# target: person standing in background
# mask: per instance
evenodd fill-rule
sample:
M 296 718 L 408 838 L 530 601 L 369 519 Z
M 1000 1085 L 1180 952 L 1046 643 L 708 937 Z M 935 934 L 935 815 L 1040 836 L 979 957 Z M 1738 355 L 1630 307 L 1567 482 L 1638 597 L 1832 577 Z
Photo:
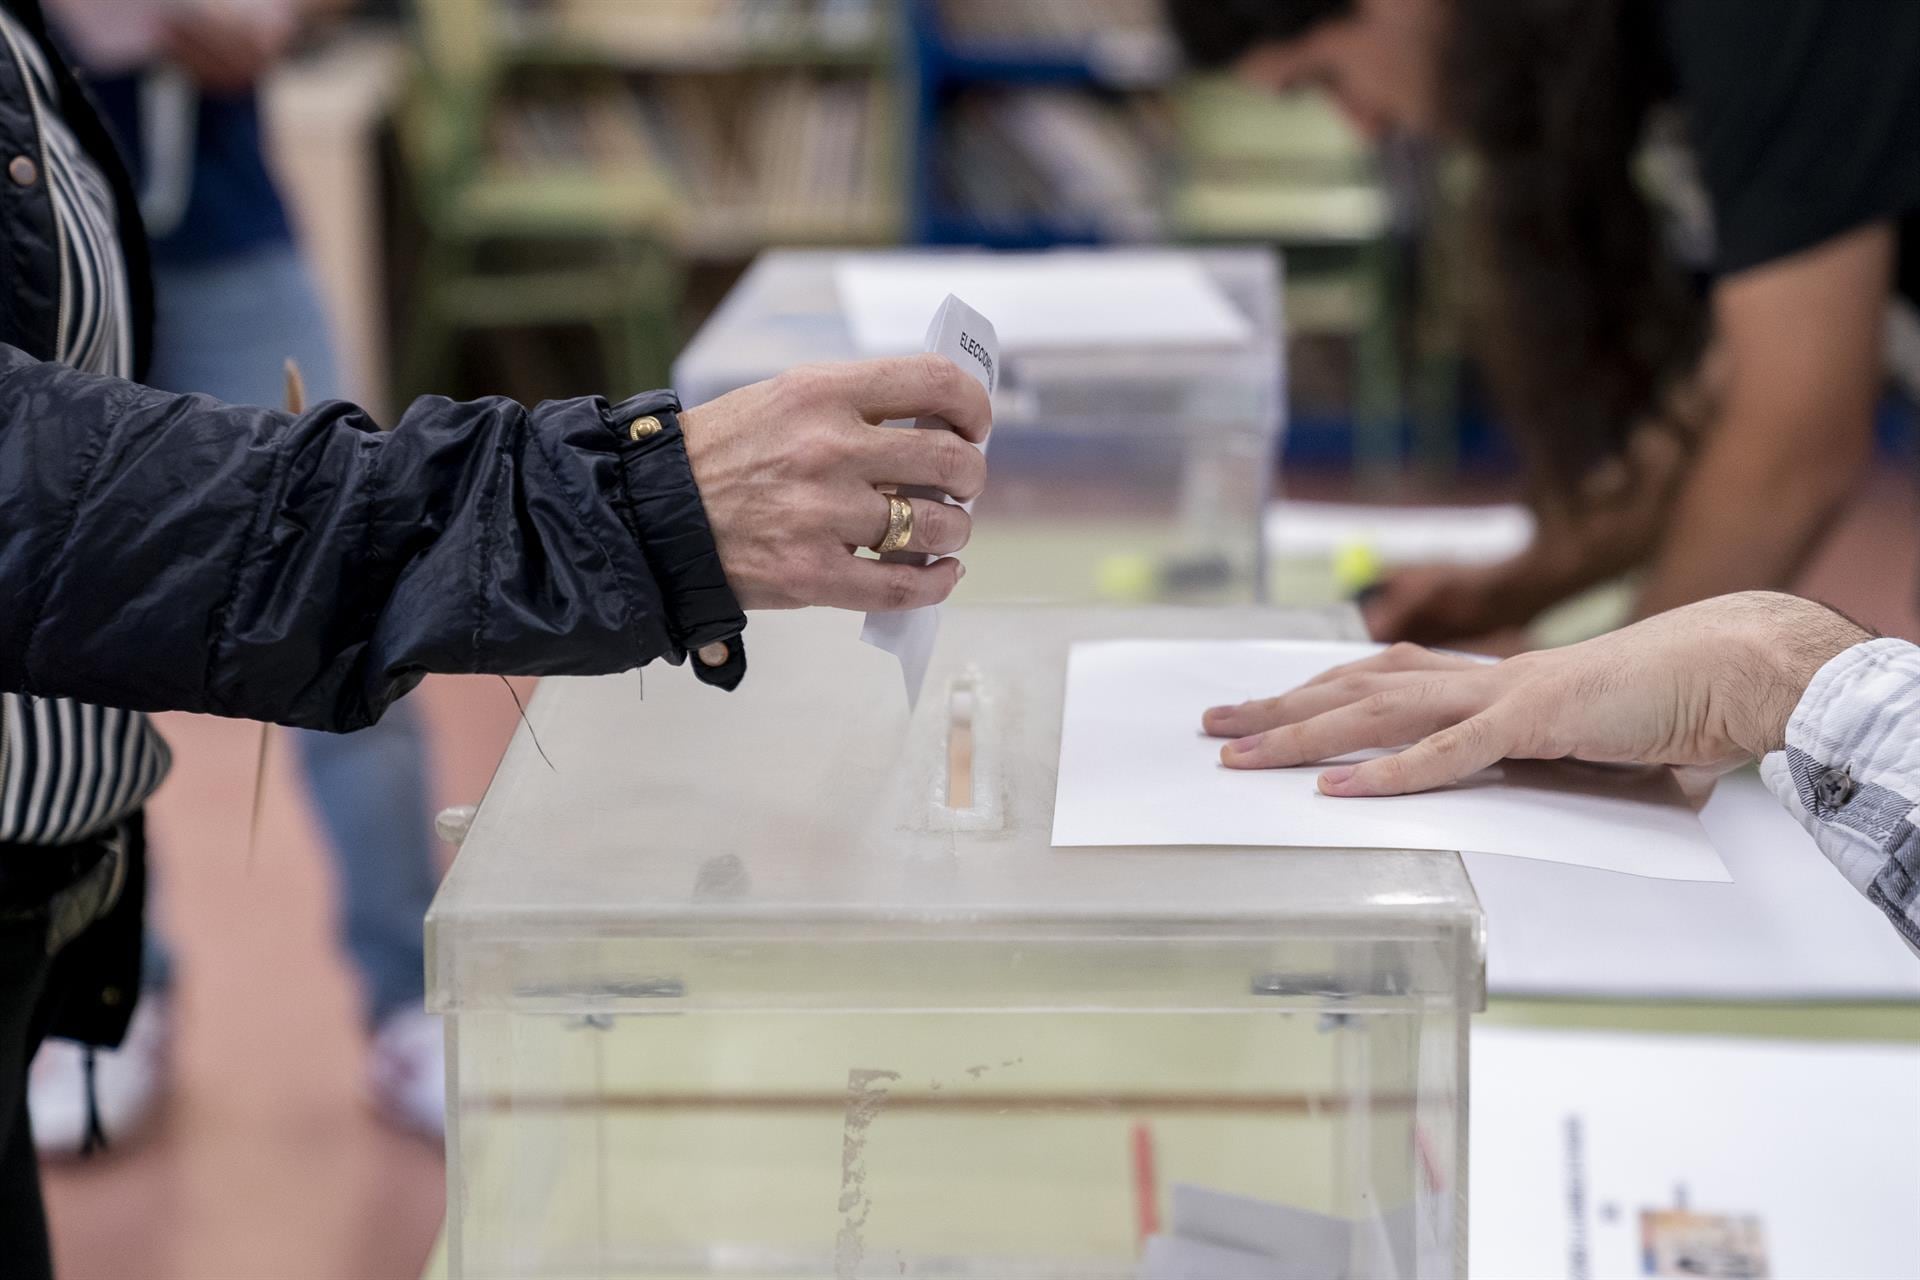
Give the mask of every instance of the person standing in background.
M 315 402 L 342 394 L 327 319 L 264 156 L 258 87 L 308 23 L 342 7 L 342 0 L 194 0 L 172 5 L 108 0 L 55 0 L 49 16 L 74 47 L 140 186 L 142 212 L 152 238 L 157 320 L 149 384 L 161 390 L 204 393 L 228 403 L 278 405 L 285 361 L 294 359 Z M 373 727 L 345 735 L 290 729 L 303 777 L 326 831 L 340 886 L 341 940 L 358 973 L 371 1042 L 368 1077 L 373 1101 L 389 1122 L 437 1139 L 443 1134 L 444 1051 L 439 1023 L 424 1010 L 423 917 L 437 886 L 425 742 L 417 709 L 403 702 Z M 159 1107 L 169 1078 L 174 1004 L 166 997 L 173 973 L 166 945 L 150 930 L 142 999 L 123 1047 L 96 1056 L 95 1087 L 101 1126 L 110 1140 L 132 1134 Z M 28 1093 L 35 1137 L 42 1154 L 73 1155 L 85 1145 L 88 1115 L 83 1051 L 68 1041 L 48 1041 L 36 1060 Z

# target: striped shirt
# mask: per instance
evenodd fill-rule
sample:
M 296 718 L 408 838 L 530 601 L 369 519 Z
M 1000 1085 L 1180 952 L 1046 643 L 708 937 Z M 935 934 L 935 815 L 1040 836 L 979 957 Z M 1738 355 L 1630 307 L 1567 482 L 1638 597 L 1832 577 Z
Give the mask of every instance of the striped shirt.
M 1785 749 L 1768 755 L 1761 763 L 1762 777 L 1814 837 L 1820 848 L 1854 887 L 1882 910 L 1908 945 L 1920 952 L 1920 647 L 1897 639 L 1877 639 L 1852 647 L 1823 666 L 1802 697 L 1788 724 Z
M 0 841 L 34 844 L 65 844 L 99 833 L 139 808 L 160 783 L 171 762 L 166 745 L 143 714 L 61 700 L 0 694 Z M 132 376 L 134 360 L 128 280 L 117 231 L 117 213 L 110 184 L 61 117 L 59 91 L 47 59 L 32 33 L 0 8 L 0 39 L 26 82 L 41 141 L 40 168 L 54 216 L 60 259 L 60 312 L 55 359 L 80 370 L 125 378 Z

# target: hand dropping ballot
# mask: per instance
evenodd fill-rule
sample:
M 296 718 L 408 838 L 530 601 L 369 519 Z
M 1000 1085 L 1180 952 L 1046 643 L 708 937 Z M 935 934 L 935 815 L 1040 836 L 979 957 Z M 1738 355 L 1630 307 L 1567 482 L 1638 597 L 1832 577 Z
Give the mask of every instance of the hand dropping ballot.
M 990 396 L 997 387 L 1000 347 L 993 324 L 958 298 L 949 293 L 938 309 L 928 331 L 923 350 L 947 357 L 982 384 Z M 894 654 L 899 659 L 910 704 L 916 704 L 939 633 L 940 606 L 930 606 L 901 612 L 867 614 L 861 637 L 863 641 Z M 900 496 L 949 502 L 947 496 L 934 490 L 902 485 Z M 950 429 L 939 418 L 920 418 L 905 429 Z M 911 552 L 897 552 L 883 558 L 927 564 L 933 557 Z M 971 502 L 958 504 L 970 512 Z

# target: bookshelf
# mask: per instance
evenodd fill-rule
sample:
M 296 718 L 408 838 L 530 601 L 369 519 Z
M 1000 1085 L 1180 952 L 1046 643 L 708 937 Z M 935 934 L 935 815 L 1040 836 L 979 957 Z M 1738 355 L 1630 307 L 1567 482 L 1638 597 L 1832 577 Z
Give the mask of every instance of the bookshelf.
M 415 0 L 418 58 L 396 129 L 409 218 L 397 393 L 449 388 L 534 398 L 570 392 L 585 377 L 601 376 L 611 392 L 662 385 L 683 336 L 756 254 L 775 244 L 897 243 L 904 221 L 898 32 L 895 0 Z M 549 332 L 540 343 L 525 340 L 529 328 Z
M 770 244 L 897 241 L 903 220 L 898 98 L 898 43 L 891 0 L 419 0 L 428 56 L 469 118 L 470 180 L 548 192 L 542 199 L 605 204 L 607 191 L 631 200 L 648 191 L 665 218 L 664 235 L 685 260 L 743 261 Z

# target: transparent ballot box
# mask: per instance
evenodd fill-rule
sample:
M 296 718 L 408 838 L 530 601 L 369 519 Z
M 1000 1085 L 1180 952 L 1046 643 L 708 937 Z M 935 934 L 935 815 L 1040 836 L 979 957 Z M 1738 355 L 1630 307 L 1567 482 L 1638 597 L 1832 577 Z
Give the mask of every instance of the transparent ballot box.
M 531 1277 L 977 1277 L 983 1280 L 1231 1280 L 1235 1276 L 1368 1279 L 1464 1275 L 1468 1016 L 1483 1005 L 1482 918 L 1458 856 L 1452 854 L 1264 848 L 1051 848 L 1066 651 L 1075 640 L 1189 635 L 1334 638 L 1341 616 L 1290 611 L 1030 608 L 950 609 L 924 695 L 910 714 L 893 657 L 854 641 L 857 619 L 817 612 L 756 618 L 749 681 L 728 696 L 664 668 L 628 676 L 543 682 L 428 917 L 430 1004 L 448 1019 L 448 1259 L 455 1280 Z
M 1160 600 L 1227 603 L 1259 600 L 1265 587 L 1261 523 L 1285 418 L 1279 260 L 1270 248 L 1184 252 L 1244 323 L 1246 338 L 1227 343 L 1139 345 L 1049 336 L 1047 346 L 1022 346 L 1004 321 L 990 487 L 976 508 L 977 530 L 968 552 L 969 586 L 975 600 L 1080 602 Z M 775 251 L 756 261 L 675 364 L 675 388 L 693 405 L 804 363 L 862 358 L 839 288 L 839 269 L 846 262 L 923 264 L 927 252 Z M 953 288 L 965 298 L 965 265 L 983 258 L 1115 263 L 1110 251 L 1071 250 L 1037 255 L 941 254 L 956 263 Z M 932 305 L 915 329 L 902 335 L 902 349 L 919 350 Z

